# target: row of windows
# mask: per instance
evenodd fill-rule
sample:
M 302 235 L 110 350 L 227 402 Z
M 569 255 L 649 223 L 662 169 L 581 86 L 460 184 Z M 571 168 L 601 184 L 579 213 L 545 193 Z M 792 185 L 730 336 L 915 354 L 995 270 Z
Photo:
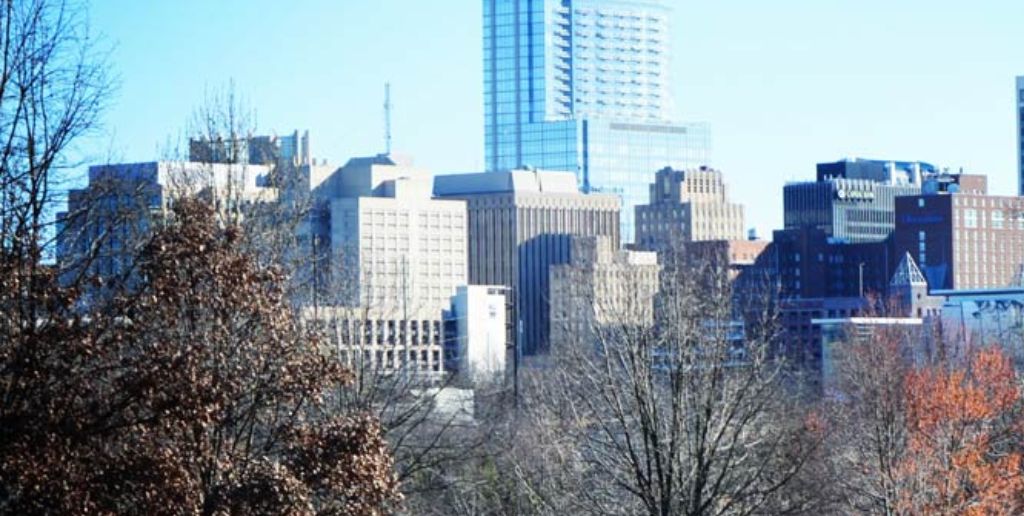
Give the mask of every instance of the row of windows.
M 962 213 L 962 217 L 957 217 L 964 228 L 971 228 L 1011 229 L 1024 230 L 1024 213 L 1007 215 L 1000 211 L 980 212 L 974 209 L 964 209 L 959 211 Z

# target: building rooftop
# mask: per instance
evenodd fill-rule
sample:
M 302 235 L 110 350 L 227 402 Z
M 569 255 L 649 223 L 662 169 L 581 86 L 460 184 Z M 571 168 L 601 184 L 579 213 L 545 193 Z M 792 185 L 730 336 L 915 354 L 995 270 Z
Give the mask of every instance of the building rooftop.
M 575 174 L 571 172 L 536 170 L 511 170 L 509 171 L 443 175 L 434 177 L 434 196 L 445 196 L 468 194 L 511 193 L 550 193 L 573 194 L 580 193 Z

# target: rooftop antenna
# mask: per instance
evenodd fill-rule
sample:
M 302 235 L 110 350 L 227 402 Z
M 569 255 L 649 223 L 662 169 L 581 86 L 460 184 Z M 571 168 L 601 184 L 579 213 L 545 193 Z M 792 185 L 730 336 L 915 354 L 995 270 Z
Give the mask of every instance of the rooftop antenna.
M 392 108 L 390 90 L 390 82 L 385 82 L 385 89 L 384 115 L 385 119 L 385 155 L 390 157 L 392 145 L 391 122 L 391 114 Z

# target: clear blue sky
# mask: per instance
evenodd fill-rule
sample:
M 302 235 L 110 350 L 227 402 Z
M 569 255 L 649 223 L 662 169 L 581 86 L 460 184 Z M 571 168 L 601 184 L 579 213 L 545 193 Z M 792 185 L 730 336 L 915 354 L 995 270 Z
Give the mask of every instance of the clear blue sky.
M 993 193 L 1013 193 L 1016 189 L 1014 75 L 1024 74 L 1024 0 L 668 0 L 674 6 L 673 85 L 679 119 L 711 122 L 713 133 L 713 164 L 725 172 L 734 199 L 747 205 L 748 223 L 764 233 L 781 224 L 781 189 L 786 181 L 813 178 L 815 163 L 850 156 L 923 161 L 988 174 Z M 351 156 L 372 154 L 383 150 L 383 82 L 392 81 L 395 149 L 414 157 L 417 163 L 437 172 L 478 171 L 482 163 L 481 1 L 477 0 L 322 0 L 312 1 L 214 0 L 144 1 L 102 0 L 92 2 L 92 26 L 116 46 L 112 58 L 122 83 L 106 119 L 106 134 L 90 145 L 98 160 L 109 154 L 125 162 L 157 159 L 169 141 L 178 138 L 206 90 L 220 88 L 232 79 L 258 113 L 258 129 L 282 133 L 309 128 L 315 155 L 339 164 Z

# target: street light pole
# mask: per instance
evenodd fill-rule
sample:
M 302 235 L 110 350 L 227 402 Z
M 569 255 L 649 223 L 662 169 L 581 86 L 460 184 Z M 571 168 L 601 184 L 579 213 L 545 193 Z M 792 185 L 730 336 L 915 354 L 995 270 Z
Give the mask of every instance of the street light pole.
M 863 298 L 864 295 L 863 273 L 865 262 L 860 262 L 858 266 L 859 270 L 859 297 Z

